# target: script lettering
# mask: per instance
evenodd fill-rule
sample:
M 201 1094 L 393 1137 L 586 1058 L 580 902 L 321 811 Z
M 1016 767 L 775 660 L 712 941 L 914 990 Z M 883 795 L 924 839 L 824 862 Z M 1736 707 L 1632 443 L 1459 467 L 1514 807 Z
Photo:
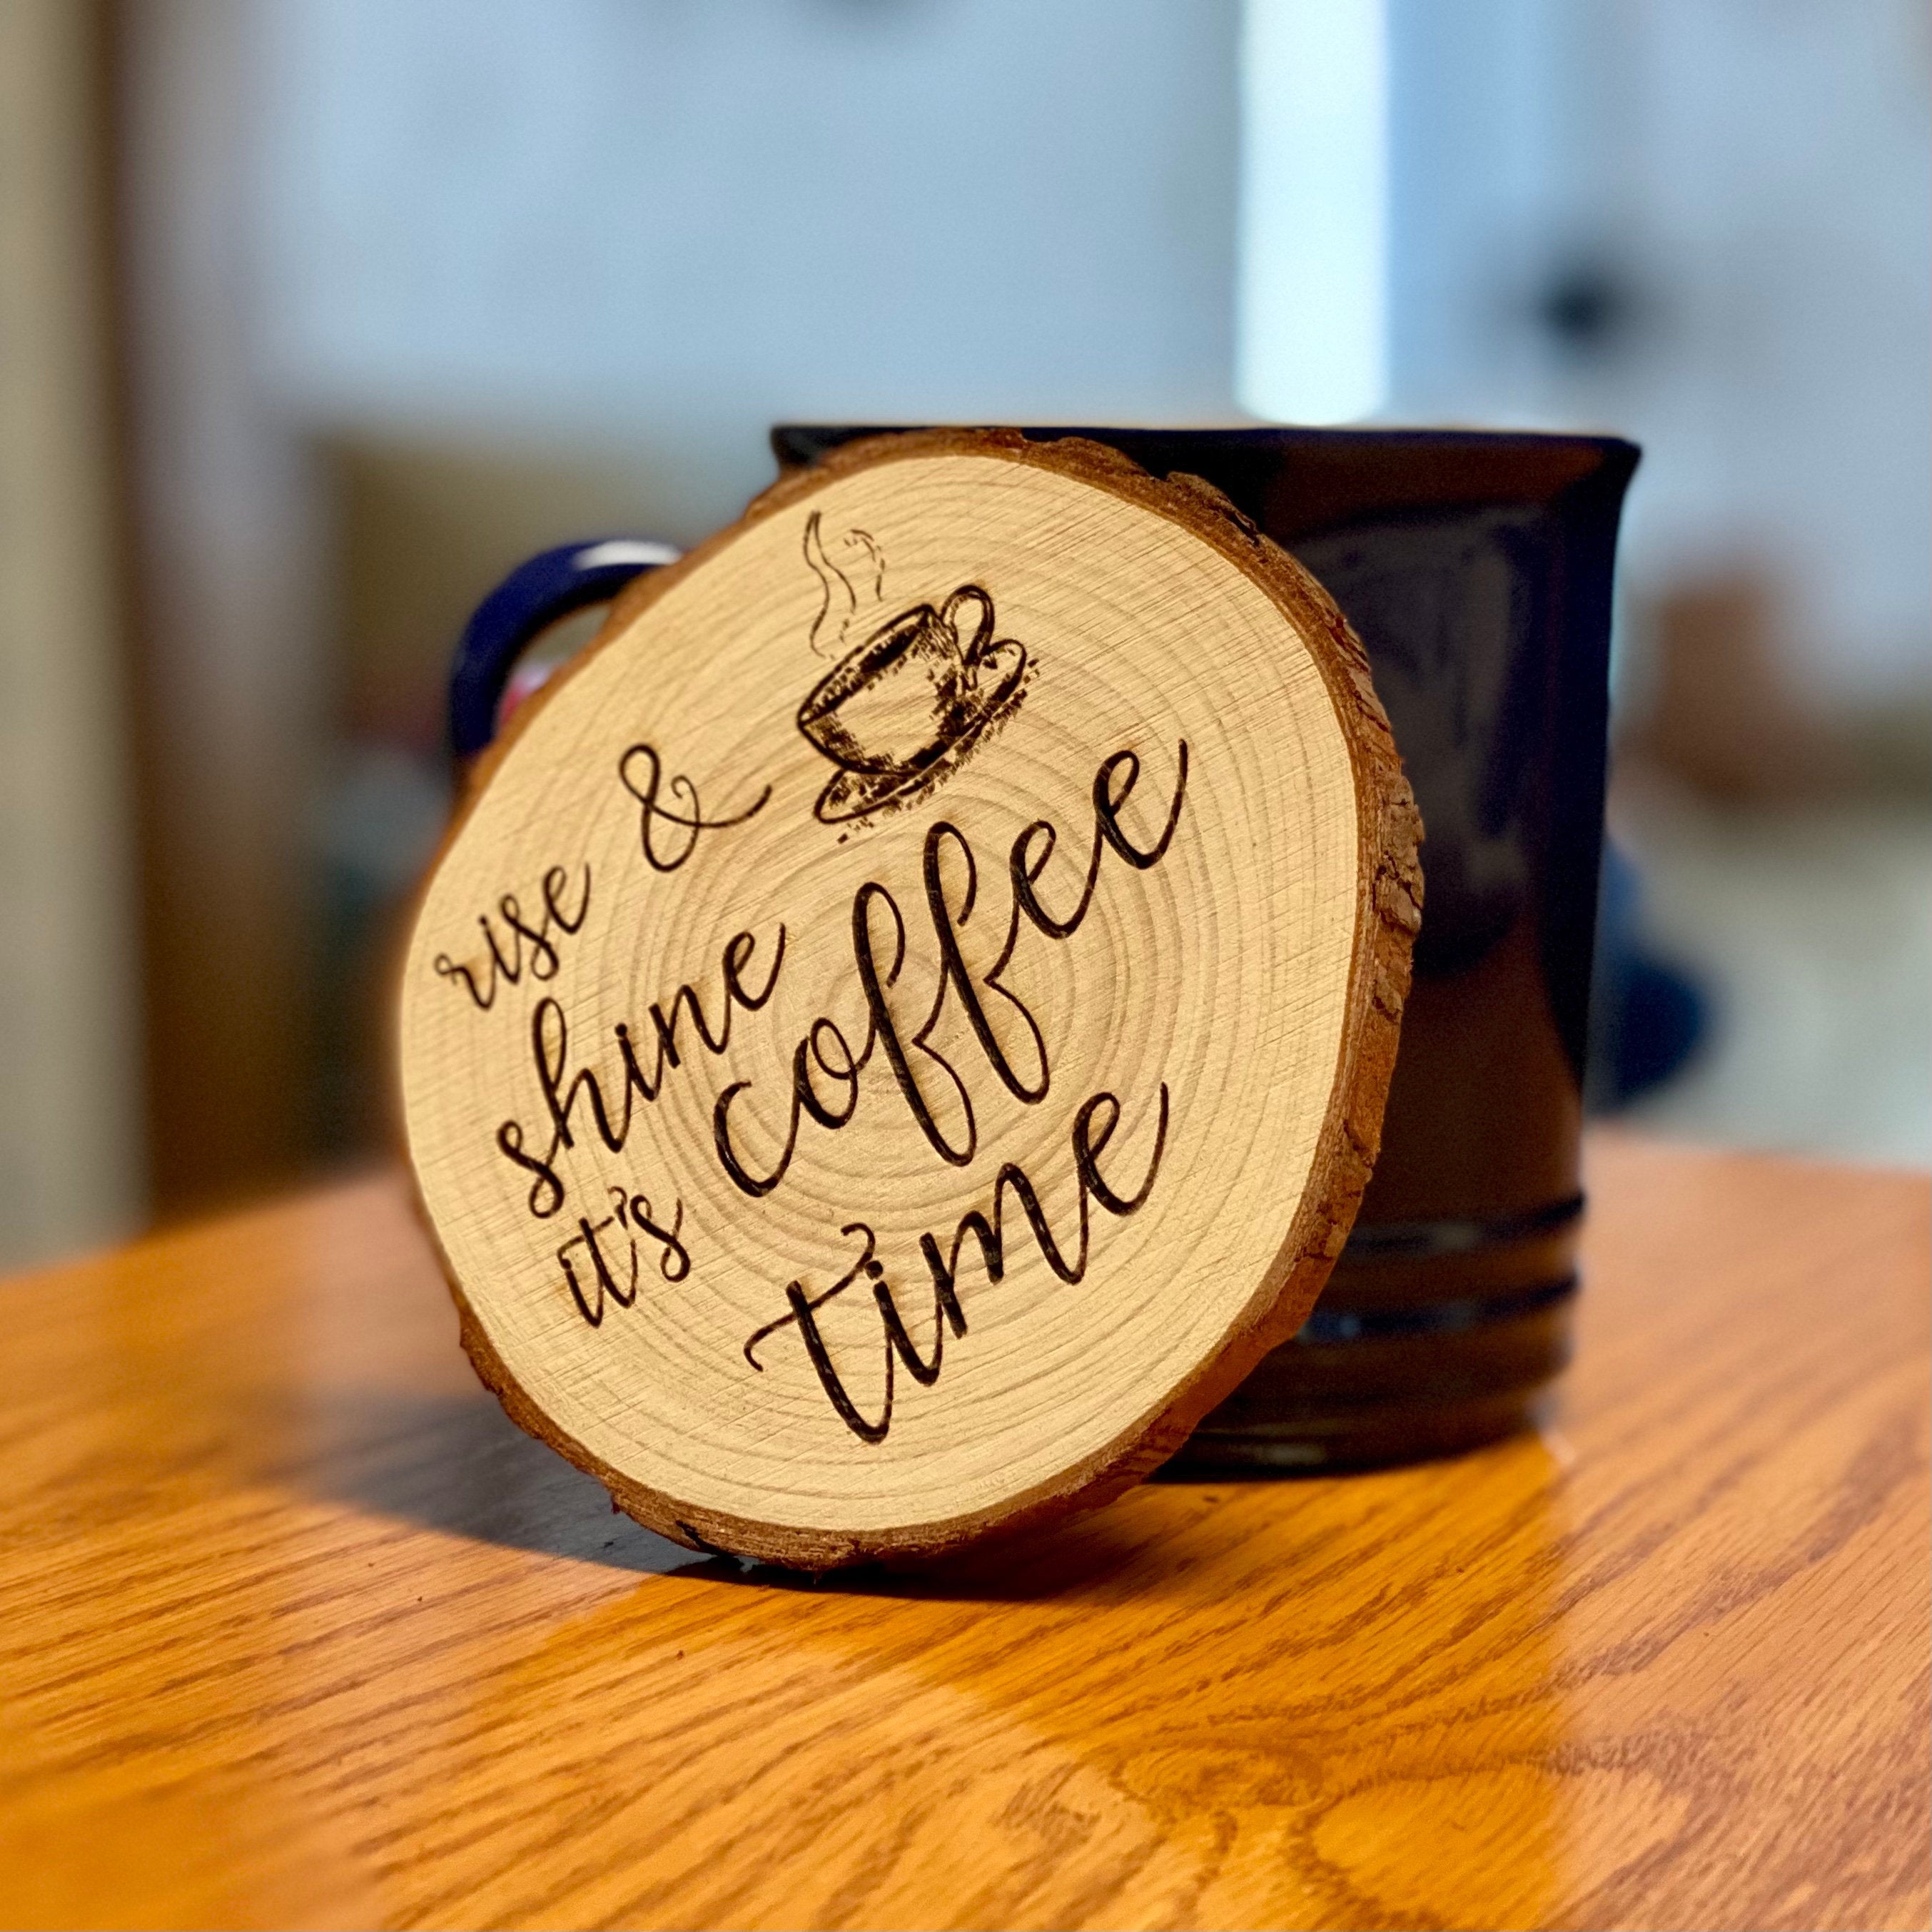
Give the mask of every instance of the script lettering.
M 1137 1187 L 1124 1193 L 1101 1175 L 1098 1161 L 1119 1126 L 1121 1103 L 1111 1092 L 1096 1093 L 1084 1103 L 1075 1117 L 1070 1138 L 1078 1184 L 1076 1239 L 1068 1251 L 1057 1240 L 1032 1180 L 1017 1163 L 1003 1164 L 994 1181 L 990 1217 L 976 1208 L 960 1218 L 946 1251 L 931 1232 L 922 1234 L 919 1244 L 934 1294 L 931 1358 L 921 1356 L 909 1333 L 876 1251 L 876 1236 L 865 1222 L 848 1223 L 841 1234 L 862 1238 L 862 1250 L 851 1266 L 827 1287 L 812 1295 L 797 1279 L 787 1285 L 788 1312 L 748 1337 L 742 1352 L 752 1368 L 763 1372 L 758 1346 L 784 1328 L 796 1325 L 820 1384 L 842 1422 L 861 1442 L 874 1445 L 886 1439 L 892 1419 L 896 1367 L 902 1366 L 920 1385 L 932 1386 L 941 1375 L 946 1331 L 962 1338 L 970 1327 L 958 1287 L 962 1254 L 970 1235 L 977 1246 L 981 1266 L 989 1284 L 1004 1280 L 1008 1262 L 1005 1210 L 1009 1198 L 1016 1202 L 1044 1261 L 1062 1283 L 1077 1286 L 1088 1272 L 1090 1248 L 1090 1202 L 1114 1218 L 1130 1218 L 1144 1204 L 1152 1190 L 1164 1155 L 1168 1122 L 1168 1093 L 1164 1083 L 1160 1087 L 1154 1144 Z M 863 1414 L 836 1366 L 819 1322 L 818 1312 L 862 1278 L 868 1282 L 882 1324 L 883 1398 L 876 1420 Z
M 751 1071 L 724 1082 L 712 1106 L 713 1151 L 723 1174 L 740 1194 L 758 1201 L 782 1186 L 806 1133 L 838 1134 L 853 1123 L 870 1090 L 874 1106 L 896 1095 L 927 1152 L 947 1167 L 968 1167 L 981 1150 L 986 1081 L 1027 1109 L 1047 1105 L 1056 1090 L 1046 1030 L 1012 977 L 1024 944 L 1064 944 L 1082 929 L 1100 892 L 1109 855 L 1132 877 L 1162 862 L 1182 822 L 1189 782 L 1189 746 L 1182 740 L 1155 836 L 1130 833 L 1123 817 L 1143 781 L 1141 756 L 1123 748 L 1100 762 L 1090 784 L 1091 823 L 1079 862 L 1055 866 L 1060 831 L 1043 818 L 1025 824 L 1005 850 L 1006 906 L 988 905 L 988 874 L 967 832 L 948 819 L 932 823 L 920 847 L 918 898 L 904 902 L 881 878 L 864 878 L 853 892 L 843 943 L 862 1008 L 862 1028 L 822 1011 L 807 1024 L 778 1064 L 780 1138 L 759 1149 L 746 1102 L 762 1077 Z M 1070 1289 L 1088 1278 L 1095 1237 L 1094 1213 L 1122 1220 L 1137 1213 L 1154 1190 L 1168 1144 L 1170 1096 L 1163 1082 L 1153 1102 L 1150 1146 L 1130 1186 L 1108 1154 L 1123 1122 L 1123 1099 L 1111 1090 L 1094 1092 L 1073 1111 L 1066 1132 L 1076 1188 L 1071 1220 L 1049 1214 L 1033 1175 L 1017 1160 L 999 1165 L 988 1193 L 948 1229 L 926 1231 L 904 1264 L 921 1271 L 931 1298 L 930 1345 L 921 1348 L 869 1223 L 854 1218 L 839 1231 L 856 1248 L 841 1274 L 814 1291 L 801 1274 L 784 1288 L 784 1308 L 743 1344 L 746 1362 L 761 1374 L 760 1344 L 794 1331 L 825 1397 L 848 1431 L 868 1445 L 887 1438 L 900 1373 L 928 1388 L 940 1378 L 946 1339 L 970 1332 L 962 1279 L 973 1262 L 988 1286 L 1005 1279 L 1020 1218 L 1050 1274 Z M 571 1202 L 565 1156 L 578 1149 L 622 1156 L 640 1118 L 681 1067 L 730 1055 L 737 1016 L 762 1011 L 776 995 L 788 955 L 788 928 L 782 922 L 764 936 L 740 930 L 723 943 L 712 988 L 688 981 L 608 1030 L 586 1058 L 563 1000 L 547 991 L 530 1010 L 524 1062 L 536 1106 L 497 1126 L 497 1150 L 518 1174 L 532 1217 L 553 1221 Z M 574 1228 L 554 1250 L 564 1291 L 592 1328 L 635 1304 L 647 1266 L 675 1286 L 693 1270 L 681 1199 L 664 1216 L 635 1188 L 608 1185 L 609 1210 L 574 1210 Z M 764 806 L 769 790 L 734 817 L 706 818 L 695 788 L 640 742 L 620 761 L 620 778 L 638 804 L 641 855 L 659 873 L 685 866 L 703 832 L 742 823 Z M 555 978 L 556 932 L 577 931 L 590 904 L 588 868 L 574 907 L 562 898 L 562 868 L 545 874 L 544 919 L 509 924 L 520 952 L 494 953 L 499 979 Z M 868 1370 L 856 1394 L 827 1336 L 824 1310 L 858 1286 L 870 1292 L 882 1375 Z M 877 1057 L 888 1078 L 869 1087 L 862 1077 Z
M 544 872 L 540 886 L 543 910 L 532 924 L 514 893 L 501 895 L 494 913 L 506 929 L 500 940 L 491 915 L 479 915 L 477 922 L 484 940 L 487 963 L 476 967 L 453 960 L 446 952 L 436 955 L 432 969 L 449 983 L 461 987 L 478 1010 L 488 1010 L 494 1005 L 501 984 L 519 984 L 526 972 L 539 982 L 554 979 L 562 960 L 553 934 L 572 937 L 581 929 L 589 914 L 592 871 L 587 863 L 581 868 L 581 884 L 574 911 L 566 911 L 562 902 L 570 880 L 564 867 L 554 865 Z

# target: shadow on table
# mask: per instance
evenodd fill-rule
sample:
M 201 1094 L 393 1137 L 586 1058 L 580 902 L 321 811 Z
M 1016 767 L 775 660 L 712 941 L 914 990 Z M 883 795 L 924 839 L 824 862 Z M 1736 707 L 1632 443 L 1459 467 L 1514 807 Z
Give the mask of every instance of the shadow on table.
M 483 1390 L 428 1393 L 367 1388 L 321 1391 L 308 1420 L 310 1432 L 294 1468 L 284 1473 L 321 1498 L 406 1521 L 433 1532 L 544 1556 L 566 1557 L 646 1574 L 664 1574 L 691 1567 L 699 1558 L 615 1511 L 603 1487 L 516 1427 Z
M 541 1870 L 561 1803 L 635 1824 L 631 1876 L 585 1918 L 638 1918 L 676 1872 L 691 1889 L 692 1923 L 798 1923 L 797 1875 L 826 1844 L 838 1844 L 843 1909 L 820 1922 L 927 1923 L 936 1886 L 998 1900 L 985 1922 L 1337 1924 L 1538 1924 L 1676 1830 L 1670 1793 L 1631 1785 L 1618 1746 L 1571 1736 L 1559 1636 L 1565 1534 L 1559 1466 L 1534 1437 L 1421 1469 L 1293 1484 L 1150 1485 L 1052 1532 L 982 1547 L 917 1574 L 866 1569 L 813 1580 L 681 1550 L 614 1514 L 602 1487 L 518 1430 L 484 1394 L 361 1388 L 316 1390 L 284 1473 L 333 1503 L 452 1536 L 654 1578 L 571 1616 L 516 1664 L 490 1676 L 491 1729 L 460 1746 L 434 1782 L 437 1818 L 498 1808 L 503 1866 Z M 642 1714 L 617 1748 L 586 1752 L 556 1713 L 586 1668 L 614 1708 Z M 1636 1808 L 1638 1840 L 1579 1851 L 1577 1819 Z M 717 1708 L 720 1686 L 757 1687 L 755 1721 Z M 501 1791 L 501 1738 L 524 1741 L 513 1798 Z M 709 1793 L 701 1808 L 666 1813 L 671 1790 Z M 756 1859 L 719 1858 L 731 1843 L 758 1845 Z
M 1692 1814 L 1618 1737 L 1577 1737 L 1563 1612 L 1572 1592 L 1561 1465 L 1530 1437 L 1448 1464 L 1343 1481 L 1143 1488 L 1048 1538 L 988 1548 L 919 1577 L 845 1572 L 822 1582 L 674 1556 L 672 1573 L 574 1611 L 489 1678 L 490 1725 L 455 1744 L 434 1784 L 437 1819 L 496 1817 L 498 1868 L 542 1872 L 560 1810 L 599 1819 L 598 1892 L 541 1897 L 554 1922 L 878 1924 L 1516 1925 L 1625 1922 L 1592 1909 L 1594 1889 L 1672 1843 Z M 580 1708 L 626 1714 L 608 1730 L 559 1719 Z M 501 1790 L 507 1739 L 517 1744 L 514 1796 Z
M 1021 1600 L 1157 1582 L 1174 1508 L 1186 1514 L 1210 1510 L 1230 1485 L 1163 1485 L 1173 1508 L 1133 1522 L 1113 1510 L 976 1548 L 939 1564 L 897 1570 L 871 1564 L 817 1577 L 723 1555 L 700 1556 L 645 1529 L 615 1510 L 602 1486 L 516 1427 L 484 1391 L 420 1392 L 365 1388 L 323 1392 L 308 1416 L 308 1433 L 294 1466 L 275 1473 L 322 1498 L 474 1540 L 632 1571 L 765 1590 L 808 1591 L 878 1598 L 971 1601 Z

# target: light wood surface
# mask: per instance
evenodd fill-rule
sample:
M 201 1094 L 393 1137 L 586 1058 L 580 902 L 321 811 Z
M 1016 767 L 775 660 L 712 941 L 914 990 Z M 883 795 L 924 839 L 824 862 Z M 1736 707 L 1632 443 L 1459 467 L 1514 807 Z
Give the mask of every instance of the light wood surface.
M 513 1428 L 467 1372 L 447 1296 L 397 1179 L 379 1178 L 5 1286 L 0 1618 L 0 1923 L 153 1925 L 1910 1927 L 1928 1917 L 1927 1185 L 1923 1179 L 1598 1141 L 1580 1358 L 1550 1431 L 1450 1462 L 1369 1476 L 1244 1485 L 1150 1484 L 1080 1522 L 910 1579 L 856 1570 L 819 1582 L 690 1554 L 614 1515 L 602 1489 Z
M 1379 1136 L 1420 891 L 1414 810 L 1360 646 L 1315 580 L 1205 484 L 1159 481 L 1099 444 L 954 430 L 875 438 L 781 480 L 727 531 L 626 591 L 596 640 L 526 704 L 477 768 L 418 908 L 401 985 L 400 1054 L 409 1151 L 478 1371 L 516 1420 L 598 1479 L 637 1520 L 690 1546 L 822 1569 L 884 1555 L 928 1554 L 1107 1499 L 1168 1459 L 1195 1423 L 1300 1326 L 1352 1223 Z

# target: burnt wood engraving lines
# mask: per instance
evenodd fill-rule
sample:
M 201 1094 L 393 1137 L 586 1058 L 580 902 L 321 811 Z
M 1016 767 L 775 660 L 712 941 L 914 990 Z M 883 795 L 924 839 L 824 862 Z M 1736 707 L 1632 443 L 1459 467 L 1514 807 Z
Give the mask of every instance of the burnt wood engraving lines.
M 592 646 L 524 707 L 478 766 L 426 890 L 404 979 L 404 1097 L 412 1154 L 476 1366 L 518 1421 L 604 1480 L 621 1507 L 674 1537 L 810 1567 L 950 1547 L 964 1537 L 1106 1499 L 1154 1463 L 1306 1311 L 1365 1178 L 1392 1058 L 1414 910 L 1414 820 L 1356 644 L 1309 579 L 1195 488 L 1162 484 L 1090 448 L 950 432 L 894 439 L 780 483 L 736 526 L 623 594 Z
M 860 1076 L 879 1053 L 913 1121 L 934 1158 L 958 1168 L 971 1164 L 980 1143 L 968 1078 L 932 1040 L 949 1006 L 962 1013 L 992 1075 L 1014 1099 L 1030 1107 L 1046 1101 L 1053 1087 L 1045 1038 L 1034 1015 L 1004 978 L 1024 926 L 1056 944 L 1077 934 L 1091 908 L 1106 854 L 1137 873 L 1158 866 L 1173 842 L 1186 799 L 1190 755 L 1184 740 L 1175 748 L 1174 789 L 1152 844 L 1136 845 L 1120 820 L 1142 775 L 1138 755 L 1124 749 L 1103 760 L 1091 783 L 1094 826 L 1076 898 L 1054 912 L 1042 901 L 1040 884 L 1059 839 L 1052 821 L 1034 820 L 1014 839 L 1007 860 L 1011 908 L 997 960 L 976 976 L 967 964 L 959 936 L 979 902 L 978 862 L 971 843 L 956 825 L 937 820 L 923 839 L 924 908 L 940 967 L 922 1024 L 903 1034 L 890 997 L 908 967 L 905 914 L 885 884 L 868 879 L 854 896 L 850 923 L 854 969 L 865 994 L 868 1028 L 856 1047 L 830 1016 L 816 1017 L 796 1042 L 789 1063 L 788 1129 L 776 1161 L 756 1171 L 732 1139 L 732 1108 L 755 1083 L 742 1077 L 724 1087 L 714 1104 L 713 1136 L 718 1162 L 736 1190 L 753 1200 L 772 1193 L 790 1167 L 802 1121 L 834 1134 L 852 1122 L 860 1102 Z M 682 1051 L 722 1058 L 730 1047 L 735 1013 L 760 1012 L 772 998 L 784 962 L 788 929 L 781 923 L 770 936 L 760 980 L 747 983 L 760 942 L 751 932 L 735 933 L 723 947 L 712 1010 L 688 982 L 648 1009 L 646 1056 L 628 1020 L 611 1029 L 617 1072 L 572 1061 L 566 1010 L 548 992 L 532 1006 L 530 1028 L 530 1068 L 544 1109 L 547 1140 L 513 1116 L 496 1128 L 498 1150 L 527 1180 L 528 1210 L 540 1221 L 561 1214 L 568 1196 L 559 1158 L 587 1131 L 613 1156 L 626 1152 L 640 1106 L 655 1104 L 680 1056 L 680 1022 L 688 1020 Z M 945 1259 L 930 1234 L 921 1243 L 940 1316 L 958 1336 L 967 1324 L 954 1286 L 966 1234 L 976 1234 L 988 1281 L 1004 1276 L 1004 1215 L 1009 1193 L 1018 1202 L 1047 1264 L 1063 1282 L 1078 1283 L 1087 1272 L 1089 1202 L 1121 1218 L 1136 1212 L 1152 1185 L 1166 1136 L 1169 1097 L 1162 1085 L 1150 1168 L 1137 1189 L 1119 1192 L 1100 1174 L 1098 1160 L 1120 1124 L 1120 1096 L 1102 1091 L 1083 1102 L 1071 1130 L 1080 1228 L 1073 1261 L 1065 1259 L 1024 1167 L 1004 1164 L 993 1183 L 991 1222 L 976 1208 L 963 1214 Z M 587 1323 L 600 1325 L 607 1298 L 631 1306 L 638 1281 L 636 1237 L 630 1238 L 628 1280 L 606 1258 L 602 1234 L 614 1222 L 670 1244 L 679 1265 L 662 1270 L 668 1282 L 686 1278 L 690 1256 L 674 1238 L 682 1224 L 682 1202 L 668 1236 L 651 1220 L 649 1199 L 613 1186 L 614 1213 L 595 1222 L 585 1216 L 557 1254 L 572 1298 Z M 862 1442 L 882 1442 L 890 1426 L 894 1358 L 925 1386 L 938 1379 L 940 1343 L 928 1365 L 916 1356 L 881 1271 L 873 1280 L 888 1340 L 884 1413 L 875 1424 L 862 1421 L 833 1365 L 812 1311 L 850 1286 L 849 1276 L 813 1298 L 795 1280 L 785 1288 L 790 1310 L 758 1331 L 760 1337 L 795 1322 L 832 1407 Z M 1036 1064 L 1017 1068 L 988 1019 L 987 994 L 1018 1018 L 1033 1046 Z M 922 1069 L 945 1080 L 964 1126 L 956 1143 L 934 1114 L 913 1067 L 916 1055 Z M 947 902 L 940 859 L 950 849 L 962 864 L 965 884 L 956 907 Z M 580 1269 L 594 1274 L 596 1294 L 586 1294 Z
M 816 800 L 814 815 L 831 825 L 904 808 L 932 794 L 989 732 L 996 732 L 1020 706 L 1033 665 L 1024 644 L 996 637 L 993 597 L 981 584 L 962 584 L 938 604 L 916 603 L 871 626 L 813 687 L 797 711 L 796 727 L 807 742 L 839 769 Z M 815 650 L 835 606 L 834 584 L 844 594 L 835 636 L 844 647 L 862 608 L 851 579 L 826 553 L 818 512 L 805 522 L 804 557 L 824 586 L 824 598 L 811 632 Z M 872 604 L 882 608 L 886 560 L 870 533 L 854 529 L 845 540 L 871 564 Z M 972 635 L 962 636 L 962 612 L 971 613 Z

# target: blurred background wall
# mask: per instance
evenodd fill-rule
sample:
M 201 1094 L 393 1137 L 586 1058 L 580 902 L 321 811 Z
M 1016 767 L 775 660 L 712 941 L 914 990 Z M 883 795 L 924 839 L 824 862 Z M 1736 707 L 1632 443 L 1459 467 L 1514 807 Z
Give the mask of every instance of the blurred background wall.
M 84 9 L 10 2 L 0 8 L 0 1258 L 50 1253 L 128 1230 L 142 1212 L 144 1078 L 138 1012 L 139 926 L 133 858 L 134 805 L 126 687 L 124 554 L 113 416 L 115 350 L 101 42 Z
M 1930 47 L 1918 0 L 0 0 L 0 598 L 10 702 L 0 708 L 0 871 L 20 943 L 0 951 L 0 1258 L 24 1260 L 368 1155 L 383 1133 L 382 982 L 399 905 L 442 820 L 441 671 L 467 609 L 521 555 L 572 536 L 636 532 L 688 542 L 730 518 L 772 473 L 763 432 L 776 418 L 1223 422 L 1255 414 L 1607 428 L 1646 444 L 1626 543 L 1614 823 L 1639 862 L 1648 938 L 1704 991 L 1711 1019 L 1698 1054 L 1636 1116 L 1671 1132 L 1932 1163 L 1932 587 Z M 1312 277 L 1331 296 L 1319 316 L 1294 302 Z

